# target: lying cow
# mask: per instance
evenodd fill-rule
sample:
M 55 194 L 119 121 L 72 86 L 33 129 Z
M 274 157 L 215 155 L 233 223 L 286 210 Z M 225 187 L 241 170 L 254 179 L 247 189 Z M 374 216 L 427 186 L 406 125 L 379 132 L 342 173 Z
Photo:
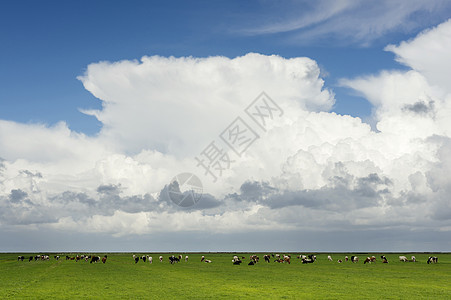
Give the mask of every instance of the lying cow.
M 234 256 L 232 260 L 233 265 L 239 265 L 243 262 L 242 261 L 238 256 Z

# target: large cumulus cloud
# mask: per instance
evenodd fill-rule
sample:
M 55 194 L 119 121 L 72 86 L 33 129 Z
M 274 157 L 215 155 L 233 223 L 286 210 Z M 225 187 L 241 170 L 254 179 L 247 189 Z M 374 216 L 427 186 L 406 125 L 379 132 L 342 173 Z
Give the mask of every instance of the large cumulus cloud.
M 115 236 L 153 234 L 168 232 L 198 232 L 221 234 L 246 231 L 326 231 L 332 228 L 336 231 L 393 230 L 416 230 L 449 231 L 451 227 L 451 208 L 447 199 L 451 185 L 450 172 L 451 134 L 451 96 L 443 78 L 451 74 L 439 61 L 449 61 L 450 26 L 448 22 L 419 35 L 411 41 L 387 47 L 397 55 L 397 60 L 412 68 L 406 71 L 384 71 L 370 76 L 341 80 L 342 84 L 364 95 L 374 106 L 375 131 L 359 119 L 330 112 L 334 102 L 333 92 L 325 89 L 317 63 L 307 58 L 286 59 L 278 56 L 250 54 L 232 59 L 223 57 L 193 58 L 144 57 L 140 61 L 102 62 L 90 65 L 80 78 L 85 88 L 104 102 L 101 111 L 84 111 L 98 118 L 103 124 L 101 132 L 93 138 L 71 132 L 64 123 L 51 127 L 0 121 L 0 221 L 3 229 L 26 225 L 51 230 L 79 231 L 81 226 Z M 194 158 L 238 116 L 245 118 L 244 108 L 263 91 L 271 96 L 284 111 L 283 116 L 274 120 L 267 131 L 257 131 L 260 137 L 241 157 L 229 152 L 233 162 L 216 183 L 198 167 Z M 204 198 L 196 207 L 180 208 L 169 200 L 166 193 L 171 178 L 181 172 L 197 173 L 204 185 Z M 428 48 L 429 56 L 426 60 L 418 54 L 432 41 L 436 44 Z

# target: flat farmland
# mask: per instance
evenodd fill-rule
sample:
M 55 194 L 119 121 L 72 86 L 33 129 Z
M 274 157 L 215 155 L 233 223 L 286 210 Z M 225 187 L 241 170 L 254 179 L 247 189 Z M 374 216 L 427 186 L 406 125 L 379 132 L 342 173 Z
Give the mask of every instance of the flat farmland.
M 403 253 L 384 253 L 388 259 L 389 264 L 382 264 L 379 253 L 318 253 L 316 262 L 309 264 L 302 264 L 296 257 L 300 253 L 290 253 L 292 257 L 291 264 L 274 262 L 273 257 L 270 263 L 264 263 L 263 253 L 254 253 L 260 256 L 260 262 L 252 266 L 248 266 L 250 253 L 68 253 L 45 253 L 51 257 L 48 261 L 28 261 L 29 257 L 38 253 L 0 253 L 0 299 L 14 298 L 19 299 L 29 298 L 36 299 L 63 298 L 118 299 L 169 299 L 173 298 L 194 299 L 240 298 L 313 299 L 451 299 L 451 254 Z M 65 260 L 66 254 L 72 257 L 78 254 L 109 255 L 106 263 L 91 263 L 83 261 Z M 188 262 L 183 261 L 170 265 L 168 258 L 171 254 L 189 256 Z M 149 255 L 153 257 L 153 264 L 141 260 L 136 264 L 132 257 L 133 254 L 138 256 Z M 398 255 L 416 256 L 417 262 L 399 262 Z M 232 265 L 232 259 L 234 255 L 247 257 L 242 265 Z M 377 256 L 377 262 L 365 265 L 362 260 L 371 255 Z M 343 261 L 346 256 L 357 255 L 361 261 L 356 263 Z M 426 264 L 428 256 L 438 256 L 438 264 Z M 202 255 L 213 262 L 209 263 L 200 262 Z M 25 256 L 24 261 L 16 261 L 19 255 Z M 164 258 L 162 263 L 157 259 L 161 254 Z M 328 254 L 332 256 L 333 262 L 327 259 Z M 60 260 L 54 259 L 54 255 L 60 255 Z M 338 263 L 337 259 L 342 259 L 343 263 Z

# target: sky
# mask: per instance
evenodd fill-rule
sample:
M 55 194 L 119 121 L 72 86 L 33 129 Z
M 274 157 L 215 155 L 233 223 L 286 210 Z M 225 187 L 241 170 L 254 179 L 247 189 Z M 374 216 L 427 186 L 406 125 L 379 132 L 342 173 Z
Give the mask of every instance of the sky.
M 447 1 L 361 1 L 357 0 L 285 1 L 1 1 L 0 10 L 0 251 L 288 251 L 292 252 L 339 251 L 451 251 L 451 87 L 451 3 Z M 174 201 L 174 190 L 189 196 L 191 187 L 196 189 L 195 205 L 178 206 Z M 174 187 L 174 177 L 181 181 Z

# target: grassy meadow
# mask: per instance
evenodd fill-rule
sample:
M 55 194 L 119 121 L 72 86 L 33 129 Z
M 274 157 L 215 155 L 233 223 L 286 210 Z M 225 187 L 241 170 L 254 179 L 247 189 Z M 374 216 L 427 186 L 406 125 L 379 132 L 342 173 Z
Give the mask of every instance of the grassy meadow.
M 259 264 L 252 266 L 247 266 L 249 253 L 235 253 L 248 258 L 242 265 L 232 265 L 231 261 L 234 253 L 188 253 L 189 261 L 171 265 L 168 260 L 169 253 L 107 253 L 108 257 L 106 264 L 81 261 L 65 260 L 66 253 L 49 253 L 50 261 L 28 261 L 28 257 L 36 253 L 5 253 L 0 255 L 0 299 L 14 298 L 19 299 L 81 298 L 100 299 L 169 299 L 173 298 L 196 299 L 238 298 L 313 299 L 451 299 L 451 254 L 434 254 L 438 259 L 438 264 L 426 264 L 429 254 L 415 254 L 417 262 L 398 262 L 398 255 L 406 255 L 409 259 L 412 254 L 407 253 L 395 254 L 386 254 L 389 264 L 383 264 L 380 259 L 380 254 L 345 254 L 331 253 L 334 262 L 327 261 L 328 253 L 317 254 L 317 261 L 312 264 L 301 264 L 300 260 L 295 258 L 298 254 L 291 253 L 293 258 L 291 264 L 271 262 L 266 264 L 261 253 Z M 135 264 L 131 254 L 141 255 L 146 254 L 153 256 L 153 264 L 140 262 Z M 361 261 L 354 264 L 350 262 L 337 263 L 337 259 L 344 259 L 344 255 L 357 255 Z M 371 255 L 377 256 L 377 262 L 365 265 L 362 260 Z M 199 262 L 202 255 L 211 260 L 210 264 Z M 17 255 L 24 255 L 26 259 L 22 262 L 17 260 Z M 55 261 L 53 255 L 60 255 L 62 259 Z M 161 264 L 157 258 L 164 255 L 164 260 Z M 104 252 L 95 255 L 104 256 Z M 68 255 L 75 256 L 76 252 Z

